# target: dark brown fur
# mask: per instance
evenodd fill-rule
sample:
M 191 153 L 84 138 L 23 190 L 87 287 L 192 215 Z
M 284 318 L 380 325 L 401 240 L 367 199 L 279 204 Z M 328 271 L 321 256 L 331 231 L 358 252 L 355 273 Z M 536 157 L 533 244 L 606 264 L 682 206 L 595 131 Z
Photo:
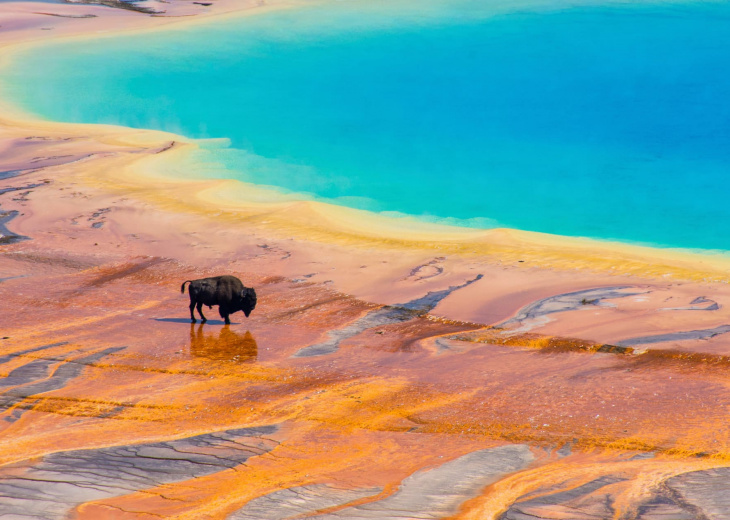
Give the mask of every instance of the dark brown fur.
M 191 320 L 195 323 L 194 311 L 196 307 L 203 323 L 207 321 L 202 312 L 202 306 L 206 304 L 210 308 L 214 305 L 219 305 L 219 315 L 224 319 L 226 324 L 230 324 L 229 315 L 238 311 L 243 311 L 247 318 L 255 307 L 257 300 L 256 291 L 252 288 L 246 288 L 238 278 L 228 275 L 215 277 L 184 281 L 181 287 L 181 293 L 185 292 L 185 284 L 189 283 L 190 306 Z

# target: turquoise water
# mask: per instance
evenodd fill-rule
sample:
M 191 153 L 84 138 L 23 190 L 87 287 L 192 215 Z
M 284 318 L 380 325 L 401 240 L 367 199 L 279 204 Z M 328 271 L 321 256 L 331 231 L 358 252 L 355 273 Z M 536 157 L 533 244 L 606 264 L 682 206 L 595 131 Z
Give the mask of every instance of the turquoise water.
M 730 5 L 721 3 L 656 4 L 530 9 L 490 16 L 488 1 L 464 0 L 457 2 L 406 3 L 369 4 L 345 2 L 274 13 L 154 35 L 58 45 L 22 55 L 5 74 L 11 96 L 27 109 L 53 120 L 115 124 L 172 131 L 194 138 L 229 138 L 231 147 L 209 146 L 201 158 L 222 165 L 215 173 L 277 188 L 304 196 L 375 211 L 406 213 L 426 219 L 480 227 L 501 226 L 573 236 L 582 236 L 678 247 L 729 250 L 730 174 Z

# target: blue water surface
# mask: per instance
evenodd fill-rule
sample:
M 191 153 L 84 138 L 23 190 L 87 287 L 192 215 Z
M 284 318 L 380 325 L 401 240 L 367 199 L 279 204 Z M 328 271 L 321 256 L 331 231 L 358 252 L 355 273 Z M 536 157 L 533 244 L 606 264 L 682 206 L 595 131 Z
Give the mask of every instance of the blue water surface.
M 172 32 L 63 44 L 22 54 L 4 74 L 8 92 L 22 107 L 54 120 L 112 124 L 168 130 L 196 138 L 229 137 L 230 148 L 210 147 L 207 157 L 226 166 L 216 173 L 299 193 L 304 196 L 375 211 L 391 211 L 470 226 L 502 226 L 542 232 L 690 248 L 730 250 L 730 174 L 730 5 L 726 3 L 654 3 L 530 8 L 491 14 L 488 1 L 472 0 L 433 3 L 416 2 L 363 3 L 341 2 L 247 17 Z

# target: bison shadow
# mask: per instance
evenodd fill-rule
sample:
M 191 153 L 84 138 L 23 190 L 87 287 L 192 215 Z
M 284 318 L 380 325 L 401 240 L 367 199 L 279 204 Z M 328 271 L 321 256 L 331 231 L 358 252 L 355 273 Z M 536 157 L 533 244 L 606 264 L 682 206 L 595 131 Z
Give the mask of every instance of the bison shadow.
M 188 318 L 152 318 L 156 321 L 161 322 L 176 323 L 180 323 L 191 324 L 191 320 Z M 224 321 L 220 320 L 212 319 L 208 319 L 204 324 L 211 325 L 224 325 Z M 241 323 L 230 323 L 233 325 L 238 325 Z
M 205 358 L 216 361 L 226 361 L 238 363 L 252 363 L 257 360 L 258 352 L 257 342 L 248 330 L 243 334 L 232 331 L 227 324 L 216 333 L 204 334 L 204 323 L 197 326 L 190 324 L 190 352 L 192 356 Z

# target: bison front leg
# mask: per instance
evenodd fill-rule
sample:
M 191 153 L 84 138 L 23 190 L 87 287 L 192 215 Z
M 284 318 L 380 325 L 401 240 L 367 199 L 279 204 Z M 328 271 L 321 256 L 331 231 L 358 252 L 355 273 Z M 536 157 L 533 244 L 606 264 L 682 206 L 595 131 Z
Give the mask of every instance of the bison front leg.
M 203 302 L 198 302 L 197 305 L 197 311 L 201 318 L 201 322 L 203 323 L 207 322 L 207 320 L 203 314 L 202 311 Z
M 223 318 L 226 325 L 230 325 L 230 320 L 229 318 L 230 312 L 228 308 L 223 306 L 219 306 L 219 313 L 221 317 L 222 318 Z

